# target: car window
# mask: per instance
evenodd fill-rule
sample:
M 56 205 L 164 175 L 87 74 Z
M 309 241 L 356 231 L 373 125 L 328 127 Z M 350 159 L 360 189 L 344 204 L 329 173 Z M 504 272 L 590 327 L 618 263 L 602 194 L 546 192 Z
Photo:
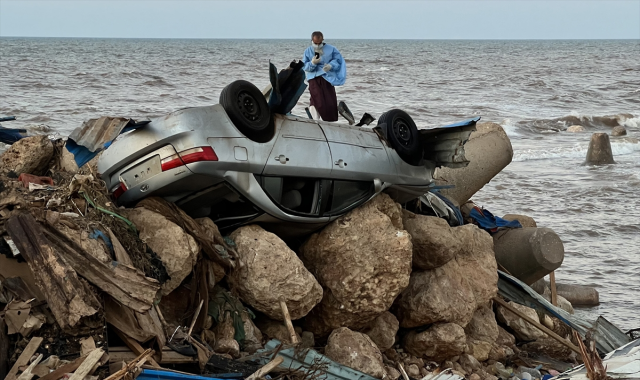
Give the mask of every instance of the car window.
M 321 189 L 320 180 L 314 178 L 294 177 L 274 177 L 260 176 L 260 184 L 272 200 L 282 208 L 295 214 L 318 215 L 320 207 L 319 201 Z
M 363 203 L 373 195 L 375 191 L 373 182 L 351 181 L 344 181 L 334 180 L 330 198 L 330 204 L 327 211 L 323 214 L 328 215 L 334 215 L 342 213 Z

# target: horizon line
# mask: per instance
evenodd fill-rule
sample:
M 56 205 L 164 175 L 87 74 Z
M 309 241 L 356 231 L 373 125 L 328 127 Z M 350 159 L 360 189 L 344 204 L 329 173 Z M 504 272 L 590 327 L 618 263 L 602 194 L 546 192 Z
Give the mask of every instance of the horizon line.
M 592 41 L 615 40 L 640 40 L 640 37 L 636 38 L 331 38 L 331 40 L 350 40 L 373 41 L 377 40 L 398 41 L 424 41 L 428 40 L 437 41 Z M 26 36 L 0 35 L 0 38 L 47 38 L 70 39 L 123 39 L 166 40 L 293 40 L 299 41 L 302 40 L 308 40 L 308 38 L 286 38 L 264 37 L 110 37 L 102 36 L 98 37 L 62 36 Z

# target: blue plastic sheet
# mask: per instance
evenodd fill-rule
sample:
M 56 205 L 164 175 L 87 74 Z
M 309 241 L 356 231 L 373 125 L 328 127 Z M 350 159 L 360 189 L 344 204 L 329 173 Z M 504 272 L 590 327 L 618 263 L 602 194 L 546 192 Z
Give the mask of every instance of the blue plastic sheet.
M 497 233 L 500 229 L 505 228 L 522 228 L 522 225 L 516 220 L 512 221 L 508 221 L 502 218 L 494 216 L 492 213 L 485 209 L 480 209 L 479 207 L 475 207 L 470 211 L 470 216 L 478 225 L 478 226 L 491 234 Z

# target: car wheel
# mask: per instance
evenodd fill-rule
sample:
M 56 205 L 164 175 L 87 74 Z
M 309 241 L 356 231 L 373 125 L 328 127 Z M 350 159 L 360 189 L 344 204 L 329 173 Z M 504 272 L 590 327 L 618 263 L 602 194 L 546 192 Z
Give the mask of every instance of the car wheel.
M 414 121 L 406 112 L 399 109 L 394 109 L 384 113 L 379 119 L 378 124 L 386 123 L 386 131 L 387 139 L 391 146 L 405 162 L 411 165 L 418 166 L 422 160 L 423 150 L 420 144 L 418 131 Z
M 257 142 L 267 142 L 274 136 L 274 125 L 273 116 L 268 106 L 266 99 L 257 87 L 248 81 L 241 80 L 237 80 L 226 86 L 221 92 L 219 101 L 236 128 L 248 138 Z

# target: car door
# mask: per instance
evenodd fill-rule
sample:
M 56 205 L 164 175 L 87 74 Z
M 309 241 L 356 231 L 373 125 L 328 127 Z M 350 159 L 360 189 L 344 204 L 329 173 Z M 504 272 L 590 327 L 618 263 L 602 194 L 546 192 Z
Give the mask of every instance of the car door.
M 332 161 L 332 168 L 331 177 L 336 179 L 369 180 L 377 178 L 383 181 L 392 181 L 396 171 L 395 165 L 391 163 L 382 143 L 373 130 L 334 123 L 319 123 L 326 136 L 331 153 Z
M 286 176 L 328 178 L 331 173 L 331 155 L 327 141 L 323 132 L 316 122 L 312 120 L 286 116 L 276 115 L 276 123 L 277 139 L 264 168 L 263 175 L 274 176 Z

